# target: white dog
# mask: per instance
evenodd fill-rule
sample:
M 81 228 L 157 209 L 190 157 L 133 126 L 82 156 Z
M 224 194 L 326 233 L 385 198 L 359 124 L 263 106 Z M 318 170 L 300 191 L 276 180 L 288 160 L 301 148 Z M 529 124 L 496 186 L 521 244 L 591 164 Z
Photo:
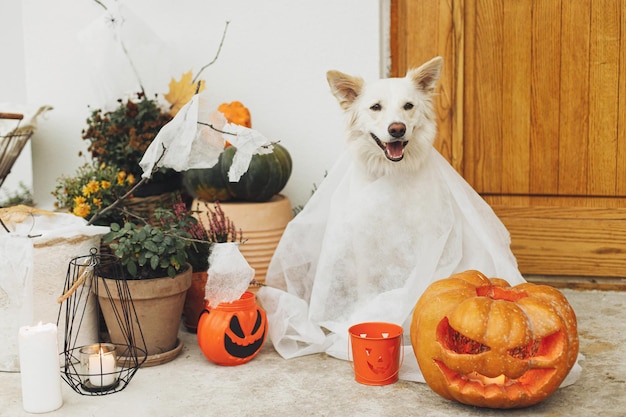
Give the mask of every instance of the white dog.
M 412 310 L 419 297 L 431 282 L 468 269 L 477 269 L 489 276 L 505 277 L 512 285 L 523 282 L 511 251 L 508 232 L 490 208 L 480 197 L 431 146 L 437 131 L 432 98 L 442 68 L 442 58 L 436 58 L 411 71 L 404 77 L 369 82 L 335 71 L 328 72 L 327 76 L 332 92 L 347 115 L 347 148 L 305 207 L 290 223 L 285 231 L 269 267 L 265 286 L 257 293 L 268 314 L 270 339 L 279 353 L 286 358 L 320 352 L 344 359 L 348 357 L 348 328 L 353 324 L 369 321 L 384 321 L 402 325 L 408 334 Z M 423 381 L 411 351 L 407 350 L 400 378 Z
M 327 78 L 332 92 L 349 117 L 348 140 L 363 142 L 355 148 L 357 152 L 356 159 L 362 163 L 370 176 L 374 178 L 400 171 L 416 174 L 430 150 L 436 134 L 436 120 L 432 105 L 432 96 L 440 75 L 443 59 L 438 56 L 418 68 L 410 70 L 405 77 L 380 80 L 367 84 L 360 78 L 350 76 L 337 71 L 328 71 Z

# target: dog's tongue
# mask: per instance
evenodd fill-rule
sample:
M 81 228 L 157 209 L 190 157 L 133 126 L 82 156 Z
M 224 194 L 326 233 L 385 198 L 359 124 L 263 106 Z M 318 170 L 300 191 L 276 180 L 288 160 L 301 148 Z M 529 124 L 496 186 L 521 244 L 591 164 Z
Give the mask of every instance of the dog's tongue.
M 394 141 L 396 142 L 391 142 L 386 144 L 386 152 L 389 159 L 394 160 L 400 160 L 403 156 L 404 147 L 402 142 L 400 141 Z

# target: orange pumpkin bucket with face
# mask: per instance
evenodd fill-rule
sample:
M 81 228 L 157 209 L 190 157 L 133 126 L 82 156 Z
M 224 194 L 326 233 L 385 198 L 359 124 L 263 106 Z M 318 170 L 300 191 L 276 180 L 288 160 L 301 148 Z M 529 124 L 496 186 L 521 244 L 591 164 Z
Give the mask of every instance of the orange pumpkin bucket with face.
M 353 367 L 356 381 L 362 384 L 377 386 L 391 384 L 397 381 L 401 363 L 400 356 L 402 349 L 402 342 L 403 328 L 397 324 L 382 322 L 366 322 L 351 326 L 348 330 L 350 338 L 351 351 L 353 359 Z
M 207 300 L 205 309 L 201 315 L 198 323 L 197 334 L 199 346 L 205 357 L 216 364 L 226 366 L 240 365 L 252 360 L 260 351 L 264 343 L 267 332 L 267 320 L 265 311 L 256 303 L 255 295 L 248 291 L 243 294 L 241 298 L 230 303 L 220 303 L 214 308 L 210 307 Z

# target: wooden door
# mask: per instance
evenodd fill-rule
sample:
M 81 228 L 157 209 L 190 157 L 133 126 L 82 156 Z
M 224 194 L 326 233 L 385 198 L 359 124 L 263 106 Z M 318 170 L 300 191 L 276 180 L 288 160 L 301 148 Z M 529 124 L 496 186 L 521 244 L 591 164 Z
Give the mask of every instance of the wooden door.
M 392 0 L 391 43 L 393 76 L 402 76 L 408 68 L 418 65 L 436 55 L 444 56 L 445 64 L 436 104 L 439 121 L 438 149 L 494 209 L 511 233 L 513 250 L 524 274 L 612 277 L 626 277 L 626 0 Z

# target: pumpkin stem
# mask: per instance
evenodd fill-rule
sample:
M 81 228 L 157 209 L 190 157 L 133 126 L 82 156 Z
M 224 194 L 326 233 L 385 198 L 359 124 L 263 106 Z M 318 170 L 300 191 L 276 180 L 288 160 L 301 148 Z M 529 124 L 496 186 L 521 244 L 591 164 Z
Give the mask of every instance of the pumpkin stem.
M 501 300 L 513 302 L 517 302 L 519 300 L 528 296 L 525 292 L 521 291 L 517 291 L 510 289 L 490 285 L 478 287 L 477 286 L 476 291 L 477 296 L 483 296 L 488 297 L 495 300 Z

